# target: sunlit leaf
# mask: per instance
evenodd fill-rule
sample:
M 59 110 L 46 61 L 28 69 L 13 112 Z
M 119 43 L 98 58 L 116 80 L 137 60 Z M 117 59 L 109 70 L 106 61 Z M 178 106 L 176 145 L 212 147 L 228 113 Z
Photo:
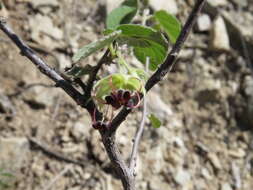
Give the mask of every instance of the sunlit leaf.
M 133 18 L 137 12 L 138 8 L 138 1 L 136 0 L 125 0 L 119 7 L 115 9 L 110 13 L 109 14 L 106 19 L 106 27 L 109 29 L 115 29 L 118 25 L 123 24 L 125 24 L 130 23 Z
M 117 26 L 117 30 L 121 30 L 122 33 L 120 35 L 118 39 L 118 40 L 122 40 L 129 45 L 134 46 L 145 46 L 147 45 L 146 41 L 151 41 L 159 44 L 165 48 L 167 48 L 168 44 L 167 44 L 166 40 L 161 33 L 149 27 L 144 26 L 135 24 L 125 24 L 118 27 Z
M 126 24 L 124 25 L 120 25 L 117 29 L 117 30 L 121 30 L 122 32 L 116 41 L 120 43 L 121 44 L 126 44 L 130 46 L 134 47 L 134 53 L 138 60 L 144 64 L 146 63 L 146 58 L 148 57 L 150 58 L 150 62 L 149 66 L 150 70 L 156 70 L 159 65 L 163 62 L 166 56 L 167 52 L 168 45 L 166 41 L 166 40 L 161 33 L 149 27 L 145 27 L 140 25 Z
M 154 114 L 150 114 L 148 118 L 149 118 L 150 121 L 152 126 L 155 128 L 159 128 L 161 125 L 162 124 L 160 120 L 159 121 L 159 117 L 158 119 Z
M 70 69 L 67 71 L 66 72 L 67 75 L 70 75 L 74 77 L 75 78 L 81 77 L 82 76 L 91 74 L 94 68 L 94 67 L 90 65 L 87 65 L 83 67 L 79 66 L 74 66 Z
M 111 43 L 120 35 L 121 31 L 115 31 L 111 33 L 110 34 L 105 36 L 97 41 L 96 41 L 84 46 L 80 49 L 78 51 L 72 58 L 72 59 L 74 63 L 79 61 L 80 59 L 88 57 L 88 56 L 97 51 L 103 48 Z
M 181 29 L 181 25 L 177 18 L 167 12 L 163 10 L 155 12 L 154 17 L 158 24 L 154 26 L 157 28 L 160 28 L 165 31 L 172 43 L 175 43 L 180 33 Z
M 166 49 L 162 46 L 159 44 L 151 42 L 150 41 L 148 46 L 140 46 L 134 47 L 134 53 L 137 59 L 144 64 L 146 63 L 146 58 L 149 57 L 150 59 L 149 69 L 153 71 L 156 70 L 159 65 L 163 62 L 165 58 L 167 53 L 167 49 Z

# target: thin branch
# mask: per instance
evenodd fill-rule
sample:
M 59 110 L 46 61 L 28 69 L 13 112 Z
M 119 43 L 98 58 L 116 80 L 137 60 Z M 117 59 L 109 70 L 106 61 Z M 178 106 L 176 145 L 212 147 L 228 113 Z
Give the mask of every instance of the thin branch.
M 91 116 L 92 114 L 93 116 L 94 110 L 97 110 L 95 104 L 91 99 L 87 99 L 77 90 L 71 85 L 71 83 L 66 80 L 58 73 L 53 69 L 48 66 L 42 59 L 38 57 L 32 49 L 28 46 L 13 32 L 11 28 L 7 26 L 5 19 L 2 17 L 0 17 L 0 28 L 16 45 L 20 50 L 22 55 L 26 56 L 40 71 L 51 79 L 56 83 L 56 86 L 61 88 L 79 105 L 86 109 L 87 109 Z M 100 112 L 96 111 L 95 113 L 97 118 L 102 118 L 102 114 Z
M 143 109 L 141 122 L 139 127 L 135 135 L 134 142 L 131 155 L 130 158 L 130 163 L 129 165 L 130 173 L 133 173 L 135 176 L 135 173 L 134 168 L 136 167 L 137 155 L 140 142 L 142 134 L 143 134 L 145 122 L 146 118 L 147 108 L 146 109 L 147 105 L 145 94 L 143 97 Z M 147 73 L 149 66 L 149 57 L 147 57 L 146 60 L 146 64 L 145 69 Z
M 87 87 L 85 83 L 79 78 L 75 78 L 77 79 L 74 79 L 74 82 L 80 86 L 84 94 L 85 92 Z
M 19 89 L 15 92 L 11 94 L 8 95 L 8 97 L 12 98 L 20 95 L 30 89 L 34 87 L 40 87 L 51 88 L 55 88 L 55 85 L 46 84 L 42 83 L 32 83 L 34 84 L 29 84 L 25 86 L 20 89 Z
M 171 69 L 172 68 L 179 53 L 191 30 L 195 22 L 197 17 L 201 10 L 206 0 L 197 0 L 194 7 L 185 24 L 182 29 L 180 34 L 175 44 L 170 52 L 167 57 L 165 61 L 149 79 L 145 85 L 146 91 L 148 91 L 155 85 L 164 78 L 164 77 Z M 115 117 L 112 122 L 111 125 L 110 132 L 112 136 L 116 131 L 121 123 L 125 120 L 127 116 L 131 111 L 131 109 L 128 109 L 124 107 Z
M 56 159 L 62 161 L 69 163 L 75 164 L 83 167 L 86 165 L 84 160 L 82 163 L 82 161 L 78 161 L 67 157 L 61 154 L 51 150 L 46 146 L 44 145 L 42 145 L 42 143 L 35 139 L 31 137 L 27 137 L 30 143 L 37 146 L 40 150 L 46 154 L 51 156 Z
M 107 60 L 110 53 L 109 47 L 104 54 L 95 67 L 91 74 L 89 79 L 87 83 L 86 92 L 88 96 L 90 96 L 93 86 L 94 82 L 96 79 L 98 72 L 101 68 L 104 63 L 108 62 L 108 60 Z
M 191 30 L 196 21 L 198 15 L 202 9 L 203 6 L 205 2 L 205 0 L 197 0 L 194 7 L 185 24 L 183 27 L 181 32 L 175 44 L 167 57 L 165 61 L 158 69 L 149 79 L 147 82 L 145 87 L 147 91 L 149 90 L 156 84 L 163 79 L 166 74 L 171 70 L 175 63 L 176 58 L 177 58 L 179 53 Z
M 44 190 L 50 190 L 57 181 L 69 171 L 71 167 L 70 166 L 66 166 L 62 171 L 53 178 L 47 186 L 42 189 Z

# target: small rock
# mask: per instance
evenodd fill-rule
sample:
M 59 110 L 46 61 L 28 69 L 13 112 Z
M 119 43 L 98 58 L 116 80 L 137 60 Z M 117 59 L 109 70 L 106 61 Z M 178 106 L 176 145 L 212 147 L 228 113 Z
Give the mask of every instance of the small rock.
M 4 166 L 7 170 L 7 168 L 11 170 L 16 170 L 22 167 L 24 163 L 25 159 L 26 160 L 29 149 L 29 143 L 27 139 L 25 138 L 19 138 L 13 137 L 11 138 L 0 138 L 0 166 Z
M 183 140 L 181 139 L 183 138 L 178 137 L 174 136 L 176 137 L 173 137 L 172 141 L 175 147 L 182 149 L 185 149 L 185 145 Z
M 230 184 L 229 183 L 225 183 L 221 185 L 221 190 L 233 190 Z
M 229 51 L 230 49 L 229 37 L 228 34 L 225 23 L 222 17 L 220 16 L 219 16 L 214 20 L 211 32 L 210 41 L 210 48 L 216 51 Z
M 165 149 L 163 148 L 166 148 L 162 145 L 164 145 L 164 143 L 161 145 L 153 147 L 147 152 L 146 156 L 147 160 L 146 162 L 150 169 L 150 170 L 153 174 L 157 174 L 161 172 L 164 169 L 165 163 L 163 156 L 164 157 L 163 153 Z
M 160 1 L 154 0 L 150 0 L 149 3 L 150 5 L 155 11 L 164 10 L 168 11 L 171 15 L 172 14 L 176 15 L 178 13 L 178 9 L 177 4 L 175 0 L 158 0 Z
M 208 158 L 214 167 L 216 169 L 220 169 L 218 170 L 222 169 L 222 166 L 219 159 L 215 153 L 208 153 Z
M 58 91 L 55 89 L 48 87 L 49 88 L 38 86 L 37 86 L 30 89 L 25 93 L 23 94 L 23 98 L 25 101 L 31 108 L 36 109 L 43 109 L 48 106 L 52 106 L 55 105 L 56 99 L 57 99 L 59 95 L 59 91 Z
M 181 168 L 182 169 L 180 169 L 177 171 L 175 176 L 174 177 L 175 182 L 180 185 L 182 186 L 186 186 L 191 179 L 191 176 L 189 172 Z
M 237 6 L 241 7 L 245 7 L 249 4 L 247 3 L 250 2 L 250 0 L 249 1 L 247 0 L 231 0 L 236 4 L 237 4 Z
M 245 93 L 248 97 L 253 96 L 253 79 L 251 75 L 249 76 L 245 76 L 244 81 L 244 85 L 243 83 L 244 87 L 245 88 L 243 88 Z
M 197 19 L 197 30 L 201 32 L 208 31 L 211 27 L 211 20 L 209 16 L 210 15 L 205 14 L 200 15 Z
M 34 17 L 29 17 L 29 23 L 31 30 L 31 39 L 42 45 L 51 49 L 53 49 L 59 46 L 57 42 L 63 39 L 63 31 L 59 28 L 53 24 L 52 19 L 47 16 L 43 16 L 39 14 L 38 14 Z
M 76 122 L 78 123 L 75 123 L 71 131 L 71 134 L 78 140 L 82 140 L 89 135 L 89 130 L 90 126 L 86 123 Z
M 161 119 L 165 119 L 172 115 L 173 113 L 172 109 L 171 108 L 168 104 L 164 103 L 163 101 L 157 93 L 150 91 L 147 95 L 147 102 L 148 102 L 147 106 L 149 111 L 154 114 Z
M 231 168 L 232 172 L 233 180 L 234 184 L 233 184 L 236 190 L 237 189 L 241 189 L 242 185 L 242 182 L 241 169 L 235 162 L 232 162 Z
M 106 10 L 108 15 L 113 9 L 114 9 L 118 7 L 123 1 L 124 0 L 116 0 L 118 1 L 112 0 L 106 0 Z
M 224 6 L 228 4 L 227 0 L 208 0 L 208 3 L 215 7 L 220 6 Z
M 58 7 L 59 5 L 58 1 L 56 0 L 31 0 L 31 4 L 33 8 L 46 7 L 44 6 L 54 7 Z
M 229 150 L 228 153 L 231 157 L 238 158 L 242 158 L 246 156 L 246 152 L 242 149 L 238 149 L 236 150 Z
M 0 2 L 0 16 L 6 18 L 7 18 L 9 14 L 7 10 L 2 2 Z
M 212 175 L 211 177 L 210 173 L 207 168 L 201 168 L 201 174 L 205 179 L 210 180 L 212 179 Z
M 154 190 L 162 190 L 171 189 L 167 187 L 169 186 L 167 182 L 166 184 L 165 181 L 161 179 L 163 178 L 158 175 L 154 175 L 156 176 L 152 176 L 152 178 L 146 180 L 148 180 L 148 188 L 145 189 Z
M 0 113 L 13 114 L 15 113 L 15 109 L 12 103 L 7 96 L 6 96 L 0 92 Z

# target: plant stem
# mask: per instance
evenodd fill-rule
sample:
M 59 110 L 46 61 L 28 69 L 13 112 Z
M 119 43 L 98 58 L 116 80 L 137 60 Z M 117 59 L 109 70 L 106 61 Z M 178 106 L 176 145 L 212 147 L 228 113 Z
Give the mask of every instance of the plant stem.
M 130 161 L 129 168 L 131 174 L 132 172 L 134 176 L 135 174 L 134 168 L 136 167 L 137 157 L 138 149 L 140 142 L 142 134 L 143 134 L 144 128 L 146 117 L 147 108 L 146 95 L 144 95 L 143 98 L 143 109 L 141 122 L 139 127 L 135 135 L 134 142 L 131 155 L 130 157 Z M 146 63 L 145 68 L 146 72 L 148 72 L 149 64 L 149 57 L 146 58 Z

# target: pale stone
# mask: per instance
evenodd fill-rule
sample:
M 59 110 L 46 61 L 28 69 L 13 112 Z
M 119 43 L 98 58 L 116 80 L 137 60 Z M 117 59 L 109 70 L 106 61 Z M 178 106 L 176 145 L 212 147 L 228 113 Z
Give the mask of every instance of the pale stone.
M 16 170 L 22 167 L 24 163 L 25 159 L 26 160 L 29 149 L 29 143 L 27 139 L 25 138 L 19 138 L 13 137 L 11 138 L 0 138 L 0 168 L 3 167 L 6 169 L 6 168 L 10 170 Z
M 58 27 L 53 24 L 52 19 L 47 16 L 43 16 L 39 14 L 38 14 L 34 17 L 29 17 L 29 25 L 31 29 L 31 39 L 49 49 L 53 49 L 60 46 L 59 43 L 63 38 L 63 31 Z
M 215 153 L 208 153 L 208 157 L 210 161 L 213 165 L 215 168 L 216 169 L 222 169 L 222 166 L 219 159 Z
M 186 186 L 189 181 L 191 180 L 191 176 L 189 172 L 181 168 L 182 169 L 180 169 L 177 171 L 175 177 L 174 175 L 174 179 L 176 182 L 177 183 L 182 186 Z
M 31 3 L 34 8 L 37 8 L 41 6 L 48 6 L 55 7 L 59 6 L 59 4 L 57 0 L 32 0 Z
M 204 31 L 208 31 L 211 27 L 211 20 L 209 16 L 210 15 L 204 14 L 200 15 L 197 19 L 197 30 L 202 32 Z
M 209 2 L 212 6 L 216 7 L 219 6 L 224 6 L 228 4 L 227 0 L 208 0 L 208 4 Z
M 114 9 L 118 7 L 123 1 L 124 0 L 106 0 L 106 10 L 108 15 L 113 9 Z
M 230 184 L 226 183 L 223 183 L 225 184 L 222 184 L 221 189 L 222 190 L 233 190 Z
M 172 115 L 173 113 L 173 112 L 170 106 L 164 102 L 156 92 L 152 92 L 152 91 L 147 94 L 148 110 L 152 113 L 153 113 L 158 117 L 161 119 L 165 119 Z
M 238 158 L 242 158 L 246 156 L 246 152 L 242 149 L 238 149 L 236 150 L 230 150 L 228 151 L 228 155 L 232 156 L 230 157 Z
M 177 4 L 175 0 L 150 0 L 149 3 L 150 5 L 155 11 L 164 10 L 168 11 L 169 13 L 174 14 L 174 15 L 178 13 L 178 9 Z
M 210 41 L 210 48 L 216 51 L 229 51 L 230 49 L 229 37 L 228 34 L 225 23 L 222 17 L 220 16 L 219 16 L 214 20 L 211 32 Z

